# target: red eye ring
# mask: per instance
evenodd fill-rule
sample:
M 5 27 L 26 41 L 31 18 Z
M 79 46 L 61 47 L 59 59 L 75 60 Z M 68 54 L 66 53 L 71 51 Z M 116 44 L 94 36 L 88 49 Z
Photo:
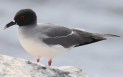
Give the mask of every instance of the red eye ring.
M 24 20 L 26 18 L 24 16 L 20 16 L 19 18 L 20 20 Z

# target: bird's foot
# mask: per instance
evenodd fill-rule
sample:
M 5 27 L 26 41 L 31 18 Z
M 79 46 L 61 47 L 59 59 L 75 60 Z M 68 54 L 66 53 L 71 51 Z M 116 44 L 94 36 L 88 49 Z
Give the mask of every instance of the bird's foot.
M 39 58 L 36 60 L 36 64 L 39 64 L 40 60 Z
M 52 62 L 51 58 L 50 60 L 49 58 L 48 65 L 49 66 L 51 66 Z

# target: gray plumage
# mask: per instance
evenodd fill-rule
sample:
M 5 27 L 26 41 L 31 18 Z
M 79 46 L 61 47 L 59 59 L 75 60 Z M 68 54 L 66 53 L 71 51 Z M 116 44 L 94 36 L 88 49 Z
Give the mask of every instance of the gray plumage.
M 46 38 L 41 38 L 41 40 L 45 43 L 50 46 L 59 45 L 61 45 L 66 48 L 73 47 L 77 47 L 79 46 L 88 44 L 103 40 L 107 39 L 105 38 L 100 36 L 96 34 L 96 35 L 92 33 L 87 32 L 75 29 L 70 29 L 65 27 L 53 25 L 53 23 L 51 27 L 51 24 L 47 25 L 49 24 L 42 26 L 41 24 L 42 31 L 39 27 L 38 29 L 40 29 L 41 33 L 47 36 Z M 42 35 L 41 37 L 43 37 Z

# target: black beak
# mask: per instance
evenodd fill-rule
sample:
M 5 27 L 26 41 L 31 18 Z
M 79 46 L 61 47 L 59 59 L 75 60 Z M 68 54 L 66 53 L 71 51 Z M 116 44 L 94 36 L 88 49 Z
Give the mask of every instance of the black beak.
M 11 21 L 11 22 L 7 24 L 4 28 L 5 29 L 16 24 L 16 22 Z

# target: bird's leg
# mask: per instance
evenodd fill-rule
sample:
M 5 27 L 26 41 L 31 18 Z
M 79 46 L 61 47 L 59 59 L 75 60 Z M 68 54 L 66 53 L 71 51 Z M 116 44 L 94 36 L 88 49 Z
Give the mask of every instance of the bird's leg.
M 36 63 L 38 64 L 40 62 L 40 58 L 37 58 Z
M 51 66 L 52 62 L 52 59 L 49 59 L 48 64 L 48 66 Z

